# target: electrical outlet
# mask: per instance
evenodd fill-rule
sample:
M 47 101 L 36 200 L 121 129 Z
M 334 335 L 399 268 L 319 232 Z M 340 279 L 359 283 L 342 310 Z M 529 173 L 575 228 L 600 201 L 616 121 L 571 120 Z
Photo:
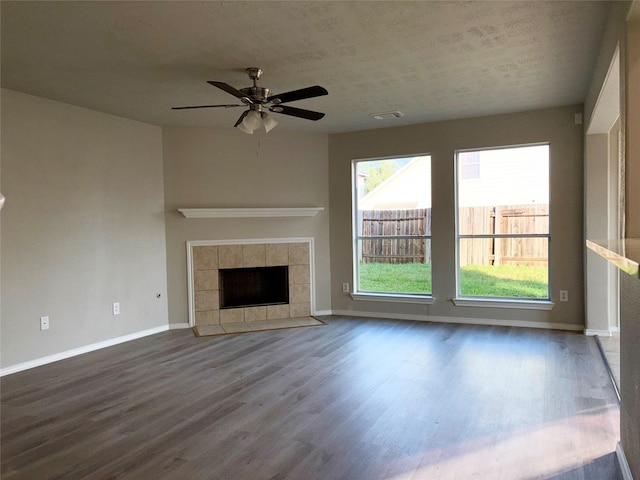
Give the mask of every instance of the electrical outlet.
M 116 302 L 112 304 L 112 311 L 113 315 L 119 315 L 120 313 L 120 306 L 119 302 Z
M 44 317 L 40 317 L 40 329 L 41 331 L 48 330 L 49 328 L 49 317 L 47 316 L 42 316 Z
M 568 290 L 560 290 L 560 301 L 563 302 L 568 302 Z
M 350 292 L 349 283 L 346 282 L 342 284 L 342 289 L 343 293 L 348 293 Z

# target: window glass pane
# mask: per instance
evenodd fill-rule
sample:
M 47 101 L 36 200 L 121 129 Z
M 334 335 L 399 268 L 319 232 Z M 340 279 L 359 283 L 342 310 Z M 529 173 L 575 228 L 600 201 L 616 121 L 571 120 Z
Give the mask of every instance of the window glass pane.
M 459 239 L 459 287 L 461 296 L 502 297 L 541 299 L 548 299 L 548 238 L 509 238 L 507 239 Z
M 464 152 L 458 152 L 458 235 L 499 234 L 549 234 L 549 158 L 549 145 L 533 146 Z M 470 177 L 469 165 L 477 165 L 477 176 Z
M 458 238 L 458 294 L 464 296 L 540 299 L 548 299 L 549 205 L 549 145 L 544 145 L 461 152 L 457 154 L 457 228 L 459 236 L 486 236 L 490 238 Z M 505 238 L 496 238 L 491 235 L 508 236 Z M 526 235 L 541 235 L 542 237 L 526 237 Z
M 475 179 L 480 178 L 480 157 L 479 152 L 466 152 L 460 159 L 460 179 Z
M 359 292 L 379 293 L 431 294 L 431 243 L 429 239 L 381 239 L 373 240 L 369 239 L 359 240 L 357 251 L 361 253 L 358 264 L 359 282 Z
M 424 237 L 431 236 L 431 160 L 429 155 L 411 157 L 356 161 L 354 170 L 355 202 L 354 229 L 356 237 L 356 263 L 358 267 L 358 277 L 356 281 L 356 291 L 372 293 L 427 294 L 431 293 L 431 262 L 430 241 Z

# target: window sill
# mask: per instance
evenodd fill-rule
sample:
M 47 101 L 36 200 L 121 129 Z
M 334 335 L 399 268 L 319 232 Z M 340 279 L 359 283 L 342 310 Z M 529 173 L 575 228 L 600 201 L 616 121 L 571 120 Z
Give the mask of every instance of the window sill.
M 372 301 L 381 302 L 402 303 L 425 304 L 429 305 L 433 304 L 435 300 L 433 296 L 427 295 L 394 294 L 374 293 L 350 293 L 351 299 L 359 301 Z
M 540 310 L 552 310 L 554 306 L 554 303 L 548 300 L 524 300 L 477 298 L 454 298 L 452 300 L 455 306 L 472 307 L 501 308 L 519 309 Z

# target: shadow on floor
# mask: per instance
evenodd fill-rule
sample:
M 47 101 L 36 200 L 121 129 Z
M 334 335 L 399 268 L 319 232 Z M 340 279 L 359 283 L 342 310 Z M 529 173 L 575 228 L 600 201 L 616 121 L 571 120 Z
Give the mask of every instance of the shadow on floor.
M 591 480 L 624 480 L 620 471 L 615 451 L 611 453 L 596 459 L 590 463 L 549 477 L 545 477 L 545 480 L 576 480 L 580 479 Z

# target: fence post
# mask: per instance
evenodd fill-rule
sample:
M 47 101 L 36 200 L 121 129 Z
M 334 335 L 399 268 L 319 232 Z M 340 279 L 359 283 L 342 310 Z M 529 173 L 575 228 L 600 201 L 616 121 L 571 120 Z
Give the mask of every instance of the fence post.
M 495 206 L 494 225 L 494 230 L 495 234 L 499 234 L 503 233 L 501 228 L 502 222 L 501 206 Z M 494 265 L 500 265 L 501 263 L 502 243 L 500 238 L 494 238 Z

